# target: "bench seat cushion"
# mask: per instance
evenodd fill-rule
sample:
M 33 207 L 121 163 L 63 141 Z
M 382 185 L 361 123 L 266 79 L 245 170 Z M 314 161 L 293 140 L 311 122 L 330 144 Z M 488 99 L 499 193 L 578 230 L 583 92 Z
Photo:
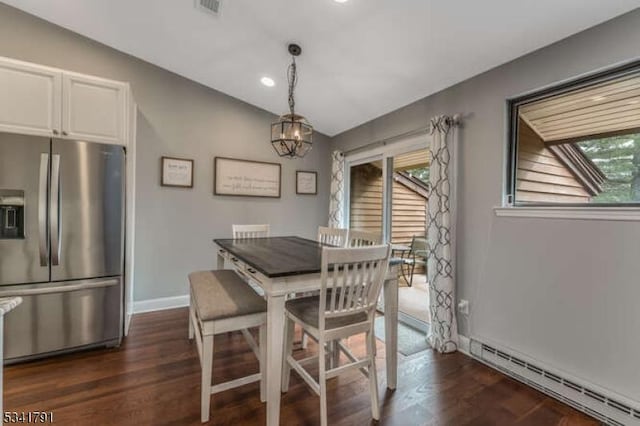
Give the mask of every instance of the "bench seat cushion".
M 189 273 L 189 278 L 192 298 L 197 314 L 201 321 L 210 321 L 265 312 L 267 308 L 266 301 L 261 297 L 243 280 L 232 270 L 218 270 L 214 271 L 201 271 Z

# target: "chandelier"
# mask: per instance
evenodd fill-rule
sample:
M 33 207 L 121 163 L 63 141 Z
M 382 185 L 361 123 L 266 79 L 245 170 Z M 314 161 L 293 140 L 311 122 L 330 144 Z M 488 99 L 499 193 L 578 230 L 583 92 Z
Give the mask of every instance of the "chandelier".
M 292 57 L 292 61 L 287 70 L 288 88 L 288 95 L 289 113 L 279 117 L 278 121 L 271 125 L 271 142 L 273 147 L 280 157 L 297 158 L 302 158 L 311 150 L 312 142 L 313 128 L 306 118 L 301 115 L 295 113 L 295 106 L 294 91 L 297 81 L 297 71 L 295 58 L 301 54 L 301 48 L 296 44 L 289 44 L 288 51 Z

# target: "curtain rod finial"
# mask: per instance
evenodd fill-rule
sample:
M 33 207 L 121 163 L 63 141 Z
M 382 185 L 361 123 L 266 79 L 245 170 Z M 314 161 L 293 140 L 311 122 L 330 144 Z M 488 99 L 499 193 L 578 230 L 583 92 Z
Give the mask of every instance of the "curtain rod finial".
M 450 126 L 455 127 L 460 126 L 462 123 L 462 118 L 461 114 L 455 114 L 455 115 L 447 117 L 447 121 Z

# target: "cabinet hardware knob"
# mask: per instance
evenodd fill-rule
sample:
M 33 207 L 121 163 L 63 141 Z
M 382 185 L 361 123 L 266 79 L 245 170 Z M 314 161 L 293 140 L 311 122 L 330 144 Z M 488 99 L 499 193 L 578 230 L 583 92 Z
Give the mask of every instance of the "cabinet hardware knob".
M 59 134 L 58 130 L 54 129 L 53 129 L 52 133 L 55 135 L 58 135 Z
M 62 131 L 62 135 L 66 136 L 69 134 L 65 131 Z

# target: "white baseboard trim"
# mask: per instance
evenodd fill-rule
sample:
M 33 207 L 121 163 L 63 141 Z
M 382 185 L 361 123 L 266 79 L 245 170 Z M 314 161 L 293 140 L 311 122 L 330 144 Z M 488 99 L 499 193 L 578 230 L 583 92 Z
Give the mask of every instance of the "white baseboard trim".
M 189 304 L 189 295 L 183 295 L 179 296 L 167 297 L 138 301 L 134 301 L 133 306 L 133 313 L 136 314 L 140 313 L 164 310 L 188 306 Z
M 471 357 L 470 348 L 470 339 L 467 337 L 459 334 L 458 339 L 458 351 L 470 357 Z

